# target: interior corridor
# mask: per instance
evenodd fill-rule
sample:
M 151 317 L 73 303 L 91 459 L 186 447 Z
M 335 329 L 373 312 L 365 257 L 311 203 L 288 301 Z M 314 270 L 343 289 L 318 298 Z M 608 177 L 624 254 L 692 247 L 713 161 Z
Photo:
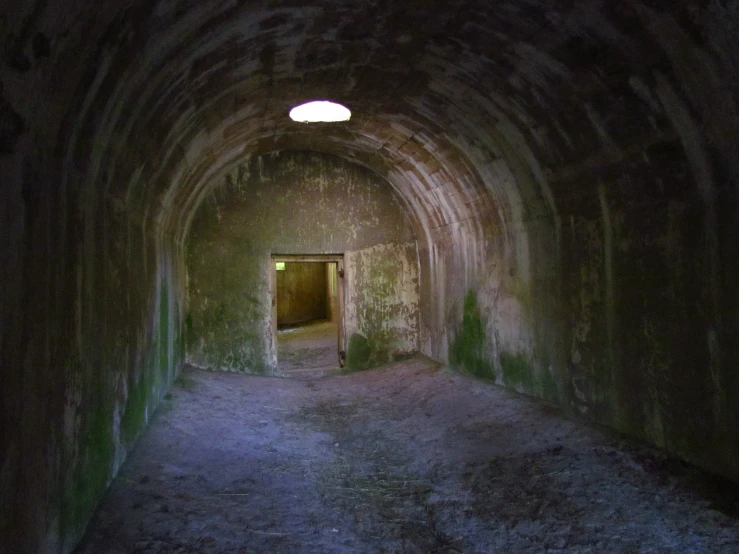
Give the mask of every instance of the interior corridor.
M 107 552 L 106 539 L 122 552 L 284 551 L 431 552 L 736 552 L 735 496 L 715 500 L 690 467 L 714 476 L 726 492 L 739 475 L 739 0 L 0 0 L 0 431 L 0 554 L 69 554 L 77 549 L 100 502 L 106 498 L 85 553 Z M 279 329 L 327 319 L 337 322 L 335 347 L 322 323 L 291 335 Z M 582 420 L 655 449 L 624 445 Z
M 737 486 L 708 476 L 643 445 L 639 445 L 581 421 L 566 420 L 557 409 L 450 372 L 422 356 L 384 369 L 314 380 L 288 380 L 186 370 L 107 493 L 77 554 L 272 553 L 349 554 L 353 553 L 482 554 L 496 553 L 621 554 L 626 552 L 692 554 L 735 554 L 739 548 Z

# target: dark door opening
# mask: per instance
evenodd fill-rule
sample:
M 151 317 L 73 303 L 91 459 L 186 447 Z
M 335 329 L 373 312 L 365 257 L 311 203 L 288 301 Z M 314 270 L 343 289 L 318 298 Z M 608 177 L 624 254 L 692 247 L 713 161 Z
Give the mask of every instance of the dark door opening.
M 330 371 L 343 366 L 344 357 L 343 338 L 343 259 L 338 256 L 273 256 L 272 286 L 273 294 L 273 335 L 276 354 L 278 375 L 296 375 L 301 372 Z

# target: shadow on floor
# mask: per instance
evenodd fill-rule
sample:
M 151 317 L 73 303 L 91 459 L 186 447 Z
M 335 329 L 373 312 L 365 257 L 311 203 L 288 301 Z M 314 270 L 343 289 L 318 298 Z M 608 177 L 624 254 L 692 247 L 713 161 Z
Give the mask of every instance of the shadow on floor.
M 720 501 L 712 491 L 715 478 L 586 422 L 566 419 L 550 406 L 446 370 L 421 356 L 380 369 L 306 381 L 187 370 L 122 468 L 93 519 L 78 554 L 231 553 L 489 553 L 734 553 L 739 552 L 739 522 L 735 517 L 738 486 L 724 482 Z

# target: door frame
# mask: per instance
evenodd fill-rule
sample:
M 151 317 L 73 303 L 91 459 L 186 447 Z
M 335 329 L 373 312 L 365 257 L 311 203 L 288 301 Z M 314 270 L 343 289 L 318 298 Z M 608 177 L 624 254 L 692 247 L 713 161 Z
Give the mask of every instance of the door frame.
M 286 254 L 270 254 L 270 280 L 272 341 L 275 363 L 278 363 L 277 322 L 277 278 L 276 263 L 280 262 L 291 263 L 299 262 L 308 263 L 337 263 L 337 334 L 339 367 L 344 367 L 346 359 L 345 308 L 345 270 L 343 254 L 319 254 L 315 255 L 301 254 L 290 255 Z

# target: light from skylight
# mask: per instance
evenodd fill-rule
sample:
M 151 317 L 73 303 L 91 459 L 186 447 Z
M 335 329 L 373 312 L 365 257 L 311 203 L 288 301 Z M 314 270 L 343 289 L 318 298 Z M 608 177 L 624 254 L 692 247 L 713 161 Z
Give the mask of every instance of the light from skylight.
M 328 101 L 313 101 L 298 106 L 292 109 L 290 113 L 291 119 L 298 122 L 308 123 L 315 122 L 333 122 L 348 121 L 351 117 L 351 111 L 342 105 Z

